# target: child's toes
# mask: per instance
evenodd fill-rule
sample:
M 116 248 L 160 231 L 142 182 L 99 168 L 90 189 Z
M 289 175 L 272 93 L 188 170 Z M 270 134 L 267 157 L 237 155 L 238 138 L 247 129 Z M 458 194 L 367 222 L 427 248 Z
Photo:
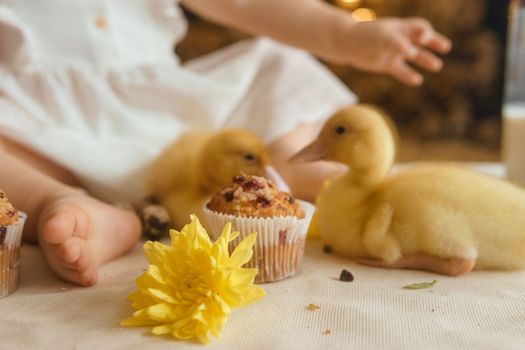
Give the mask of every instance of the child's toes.
M 59 276 L 64 280 L 77 284 L 85 286 L 90 286 L 94 284 L 94 280 L 96 283 L 96 273 L 94 278 L 92 272 L 82 272 L 75 270 L 71 270 L 63 267 L 60 271 Z
M 49 218 L 44 224 L 42 228 L 42 237 L 47 243 L 54 244 L 59 244 L 63 243 L 72 236 L 75 229 L 75 217 L 70 213 L 66 211 L 60 211 Z
M 73 239 L 70 238 L 61 244 L 57 245 L 57 254 L 58 258 L 64 261 L 65 263 L 70 264 L 75 263 L 81 256 L 81 248 L 80 244 Z
M 78 259 L 68 264 L 70 268 L 81 272 L 86 271 L 91 267 L 93 262 L 90 254 L 88 250 L 86 249 L 80 251 L 80 253 Z
M 91 267 L 85 271 L 80 273 L 79 276 L 79 283 L 85 286 L 91 286 L 97 283 L 97 270 Z

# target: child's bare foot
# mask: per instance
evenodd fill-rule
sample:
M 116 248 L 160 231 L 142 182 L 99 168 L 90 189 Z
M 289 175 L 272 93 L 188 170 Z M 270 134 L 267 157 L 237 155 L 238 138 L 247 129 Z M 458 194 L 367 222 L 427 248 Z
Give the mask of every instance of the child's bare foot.
M 38 237 L 41 248 L 49 265 L 61 278 L 74 283 L 87 286 L 95 284 L 97 280 L 97 268 L 105 262 L 122 254 L 131 248 L 140 236 L 140 223 L 137 217 L 132 213 L 106 204 L 78 191 L 68 191 L 50 200 L 46 205 L 40 217 Z

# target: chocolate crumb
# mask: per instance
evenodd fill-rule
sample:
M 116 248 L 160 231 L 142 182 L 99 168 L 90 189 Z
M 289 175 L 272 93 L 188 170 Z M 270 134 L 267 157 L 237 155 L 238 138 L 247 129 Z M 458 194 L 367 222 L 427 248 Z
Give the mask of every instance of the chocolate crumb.
M 246 177 L 242 174 L 238 174 L 234 176 L 233 181 L 234 183 L 238 184 L 242 184 L 242 183 Z
M 231 202 L 233 199 L 234 198 L 233 191 L 229 191 L 224 194 L 225 199 L 227 202 Z
M 293 196 L 291 194 L 290 196 L 289 194 L 288 201 L 290 204 L 294 204 L 295 202 L 295 200 Z
M 258 196 L 256 200 L 256 202 L 261 204 L 263 207 L 268 206 L 271 204 L 271 201 L 264 197 Z
M 248 191 L 252 189 L 255 189 L 255 182 L 252 180 L 245 182 L 241 184 L 241 186 L 244 191 Z
M 346 282 L 350 282 L 354 280 L 354 277 L 351 272 L 345 269 L 343 269 L 340 274 L 339 280 L 342 281 Z
M 329 329 L 325 329 L 323 332 L 323 334 L 327 335 L 331 334 L 331 330 Z
M 327 244 L 323 246 L 323 252 L 327 254 L 332 254 L 333 250 L 332 251 L 332 247 L 331 245 L 327 245 Z
M 263 188 L 265 186 L 262 184 L 252 179 L 246 182 L 241 185 L 244 191 L 254 190 L 258 190 Z

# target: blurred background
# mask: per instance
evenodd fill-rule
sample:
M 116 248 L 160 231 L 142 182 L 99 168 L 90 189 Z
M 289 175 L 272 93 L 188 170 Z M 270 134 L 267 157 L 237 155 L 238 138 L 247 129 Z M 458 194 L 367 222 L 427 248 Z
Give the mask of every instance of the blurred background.
M 420 16 L 428 19 L 436 29 L 452 39 L 454 46 L 452 52 L 444 58 L 446 64 L 440 74 L 425 74 L 425 82 L 421 88 L 408 88 L 389 77 L 360 72 L 347 66 L 340 66 L 324 63 L 333 72 L 356 94 L 362 102 L 378 105 L 387 111 L 394 119 L 401 133 L 400 161 L 437 160 L 500 161 L 501 115 L 507 22 L 509 0 L 324 0 L 343 9 L 359 21 L 373 20 L 378 17 L 393 16 L 405 17 Z M 190 23 L 189 33 L 183 42 L 177 46 L 176 51 L 183 61 L 189 60 L 248 37 L 242 33 L 215 25 L 187 13 Z

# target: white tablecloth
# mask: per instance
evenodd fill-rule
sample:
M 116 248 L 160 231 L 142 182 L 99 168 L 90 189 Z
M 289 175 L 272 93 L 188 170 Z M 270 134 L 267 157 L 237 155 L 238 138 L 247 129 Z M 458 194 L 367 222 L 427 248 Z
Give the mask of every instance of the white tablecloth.
M 209 345 L 210 349 L 451 349 L 525 349 L 525 271 L 501 272 L 474 272 L 458 278 L 448 277 L 425 272 L 387 270 L 361 266 L 322 252 L 322 243 L 308 240 L 304 263 L 300 274 L 284 281 L 263 285 L 267 295 L 257 303 L 234 310 L 220 337 Z M 14 294 L 0 301 L 0 349 L 178 349 L 203 348 L 201 344 L 177 341 L 171 338 L 151 336 L 146 328 L 122 328 L 118 323 L 133 312 L 125 296 L 134 289 L 134 279 L 147 266 L 140 244 L 131 253 L 101 267 L 99 284 L 90 288 L 77 287 L 58 280 L 49 271 L 39 250 L 31 245 L 22 248 L 20 287 Z M 431 289 L 413 290 L 401 289 L 405 285 L 434 279 L 439 282 Z M 355 277 L 354 282 L 342 282 L 337 279 L 342 269 L 348 269 Z M 309 303 L 319 305 L 317 310 L 306 309 Z M 493 167 L 488 170 L 499 176 L 501 170 Z

